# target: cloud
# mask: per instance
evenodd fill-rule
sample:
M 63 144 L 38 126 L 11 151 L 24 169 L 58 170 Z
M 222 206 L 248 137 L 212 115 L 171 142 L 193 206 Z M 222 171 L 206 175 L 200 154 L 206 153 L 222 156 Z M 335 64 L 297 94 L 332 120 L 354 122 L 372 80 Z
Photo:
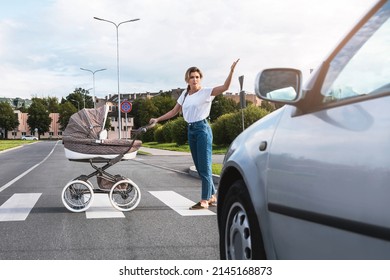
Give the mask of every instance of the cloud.
M 195 65 L 201 68 L 205 74 L 203 85 L 215 86 L 224 82 L 232 62 L 237 58 L 241 58 L 234 79 L 241 75 L 245 76 L 244 88 L 252 92 L 256 73 L 267 67 L 296 67 L 307 73 L 310 68 L 314 68 L 373 1 L 365 0 L 326 1 L 302 0 L 293 1 L 249 0 L 200 0 L 196 1 L 182 0 L 115 0 L 82 1 L 78 0 L 47 0 L 33 6 L 29 1 L 17 0 L 8 4 L 0 14 L 0 78 L 0 96 L 29 98 L 33 95 L 66 96 L 77 87 L 92 88 L 92 74 L 80 70 L 80 66 L 92 70 L 108 68 L 95 75 L 97 97 L 117 92 L 116 35 L 115 25 L 95 20 L 94 16 L 117 22 L 138 18 L 142 20 L 120 25 L 119 31 L 120 85 L 121 92 L 138 92 L 166 90 L 185 86 L 184 73 L 188 67 Z M 233 80 L 231 91 L 238 90 L 238 81 Z

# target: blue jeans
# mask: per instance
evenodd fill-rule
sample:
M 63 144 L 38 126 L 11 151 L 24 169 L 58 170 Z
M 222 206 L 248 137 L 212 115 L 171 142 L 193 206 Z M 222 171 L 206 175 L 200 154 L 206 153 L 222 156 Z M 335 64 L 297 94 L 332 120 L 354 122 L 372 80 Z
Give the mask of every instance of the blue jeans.
M 217 193 L 212 178 L 212 137 L 213 139 L 211 128 L 206 120 L 202 120 L 197 122 L 188 124 L 188 140 L 193 160 L 198 173 L 202 181 L 202 185 L 201 200 L 209 200 L 213 194 Z

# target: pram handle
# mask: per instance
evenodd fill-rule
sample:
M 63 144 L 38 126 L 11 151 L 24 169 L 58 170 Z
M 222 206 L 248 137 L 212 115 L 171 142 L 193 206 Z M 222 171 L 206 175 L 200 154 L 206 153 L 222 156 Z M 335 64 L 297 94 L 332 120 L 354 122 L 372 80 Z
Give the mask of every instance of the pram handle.
M 136 135 L 147 132 L 147 130 L 148 130 L 154 127 L 155 125 L 155 123 L 151 124 L 148 125 L 144 126 L 143 126 L 135 130 L 133 130 L 133 133 Z
M 110 166 L 115 164 L 120 161 L 123 157 L 133 146 L 137 138 L 140 134 L 144 133 L 149 129 L 155 126 L 155 124 L 149 124 L 151 125 L 147 125 L 134 130 L 132 132 L 134 136 L 131 142 L 130 141 L 129 149 L 125 152 L 121 154 L 110 160 L 107 164 Z

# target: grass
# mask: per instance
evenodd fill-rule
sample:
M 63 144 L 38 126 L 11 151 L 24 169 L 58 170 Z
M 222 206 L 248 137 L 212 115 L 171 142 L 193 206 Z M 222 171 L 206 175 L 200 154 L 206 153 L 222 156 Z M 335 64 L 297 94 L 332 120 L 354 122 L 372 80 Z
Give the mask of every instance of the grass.
M 152 148 L 169 150 L 186 152 L 190 152 L 188 145 L 178 145 L 175 143 L 162 143 L 152 142 L 142 143 L 143 146 Z M 0 151 L 2 151 L 20 146 L 26 144 L 36 142 L 32 140 L 0 140 Z M 227 150 L 227 147 L 221 146 L 213 145 L 213 154 L 225 154 Z M 222 167 L 222 164 L 216 163 L 212 163 L 212 174 L 220 175 Z
M 190 152 L 189 145 L 178 145 L 175 143 L 165 143 L 149 142 L 148 142 L 141 144 L 145 147 L 160 149 L 184 152 Z M 227 151 L 228 147 L 226 146 L 222 146 L 214 145 L 213 143 L 213 154 L 225 154 Z M 220 175 L 221 171 L 223 165 L 218 163 L 213 163 L 212 166 L 212 173 L 216 175 Z
M 13 148 L 29 143 L 34 142 L 33 140 L 0 140 L 0 151 L 2 151 Z
M 218 163 L 213 163 L 212 166 L 212 174 L 219 175 L 220 175 L 221 171 L 223 165 Z
M 175 143 L 167 143 L 149 142 L 145 142 L 141 144 L 145 147 L 154 148 L 158 149 L 175 151 L 186 152 L 190 152 L 189 146 L 188 144 L 182 145 L 178 145 Z M 227 146 L 223 146 L 215 145 L 213 143 L 213 154 L 224 154 L 226 153 L 228 148 Z

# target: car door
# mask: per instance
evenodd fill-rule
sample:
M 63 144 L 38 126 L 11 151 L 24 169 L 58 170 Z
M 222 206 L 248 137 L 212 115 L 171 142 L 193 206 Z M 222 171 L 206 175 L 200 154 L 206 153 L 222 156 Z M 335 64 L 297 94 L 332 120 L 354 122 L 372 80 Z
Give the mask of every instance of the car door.
M 321 87 L 316 90 L 308 90 L 306 94 L 315 95 L 317 100 L 322 99 L 309 112 L 299 113 L 295 107 L 289 106 L 285 109 L 269 149 L 270 155 L 267 173 L 268 208 L 270 216 L 270 225 L 276 254 L 278 258 L 287 259 L 367 259 L 390 258 L 390 80 L 390 23 L 388 19 L 390 11 L 389 3 L 371 18 L 329 62 L 329 66 Z

